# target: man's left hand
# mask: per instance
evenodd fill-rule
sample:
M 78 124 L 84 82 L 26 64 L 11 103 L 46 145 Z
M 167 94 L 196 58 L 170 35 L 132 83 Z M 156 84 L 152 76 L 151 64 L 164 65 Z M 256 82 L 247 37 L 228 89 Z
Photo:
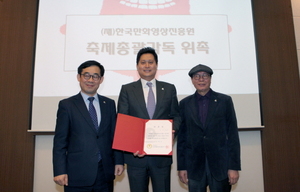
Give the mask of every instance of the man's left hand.
M 239 178 L 239 172 L 235 170 L 228 170 L 228 174 L 229 182 L 230 185 L 233 185 L 237 183 Z

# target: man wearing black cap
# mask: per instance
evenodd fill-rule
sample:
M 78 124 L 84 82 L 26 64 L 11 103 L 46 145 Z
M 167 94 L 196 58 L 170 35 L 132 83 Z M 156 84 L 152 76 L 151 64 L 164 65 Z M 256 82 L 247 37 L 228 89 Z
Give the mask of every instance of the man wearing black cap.
M 231 191 L 231 186 L 238 182 L 239 174 L 238 170 L 241 170 L 240 157 L 240 144 L 239 140 L 236 116 L 232 100 L 230 96 L 215 92 L 210 87 L 213 70 L 207 66 L 200 64 L 191 69 L 188 74 L 196 90 L 194 94 L 187 97 L 180 101 L 180 113 L 182 120 L 178 135 L 177 151 L 178 173 L 180 181 L 187 184 L 190 192 L 205 192 L 208 185 L 211 192 L 227 192 Z

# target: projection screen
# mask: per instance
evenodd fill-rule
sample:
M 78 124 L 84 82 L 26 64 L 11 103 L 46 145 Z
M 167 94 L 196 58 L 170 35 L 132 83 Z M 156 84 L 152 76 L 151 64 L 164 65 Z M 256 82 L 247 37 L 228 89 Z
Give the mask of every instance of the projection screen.
M 112 98 L 117 102 L 119 92 L 122 85 L 139 79 L 136 69 L 136 52 L 143 47 L 154 47 L 158 54 L 158 66 L 157 79 L 171 83 L 176 86 L 179 100 L 196 92 L 187 73 L 194 66 L 201 63 L 209 66 L 214 70 L 211 87 L 214 91 L 220 92 L 230 95 L 233 99 L 237 115 L 239 128 L 246 128 L 261 127 L 258 80 L 255 45 L 251 4 L 251 0 L 150 0 L 70 0 L 60 1 L 40 0 L 39 5 L 37 31 L 33 89 L 32 122 L 31 131 L 54 131 L 57 107 L 59 100 L 76 94 L 81 90 L 76 78 L 78 66 L 86 60 L 96 60 L 103 64 L 106 70 L 104 80 L 97 93 Z

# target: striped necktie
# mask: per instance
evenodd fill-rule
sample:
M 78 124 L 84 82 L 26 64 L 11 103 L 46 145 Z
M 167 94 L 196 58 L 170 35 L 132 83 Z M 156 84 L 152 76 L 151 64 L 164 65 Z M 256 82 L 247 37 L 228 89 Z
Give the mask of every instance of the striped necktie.
M 95 108 L 93 104 L 93 100 L 96 98 L 93 97 L 89 97 L 88 100 L 90 101 L 89 106 L 89 113 L 91 117 L 95 128 L 98 133 L 99 126 L 98 125 L 98 123 L 97 114 Z M 99 150 L 97 154 L 98 158 L 98 163 L 102 158 Z
M 98 125 L 97 114 L 95 108 L 93 104 L 93 100 L 96 98 L 93 97 L 89 97 L 88 100 L 90 101 L 89 106 L 89 113 L 90 115 L 96 130 L 98 131 Z

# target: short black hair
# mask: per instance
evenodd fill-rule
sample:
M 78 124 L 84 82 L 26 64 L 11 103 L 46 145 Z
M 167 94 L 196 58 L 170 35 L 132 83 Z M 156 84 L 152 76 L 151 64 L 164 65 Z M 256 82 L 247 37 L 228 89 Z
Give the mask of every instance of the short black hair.
M 141 55 L 149 53 L 153 55 L 156 62 L 158 65 L 158 58 L 157 53 L 156 53 L 154 48 L 150 47 L 145 47 L 141 49 L 140 49 L 137 55 L 136 62 L 136 64 L 138 64 L 140 59 Z
M 100 71 L 100 75 L 101 77 L 105 75 L 104 74 L 105 70 L 103 65 L 102 65 L 98 62 L 94 60 L 89 60 L 87 61 L 86 61 L 79 66 L 77 71 L 79 75 L 83 72 L 81 71 L 86 68 L 91 66 L 95 66 L 99 67 Z

